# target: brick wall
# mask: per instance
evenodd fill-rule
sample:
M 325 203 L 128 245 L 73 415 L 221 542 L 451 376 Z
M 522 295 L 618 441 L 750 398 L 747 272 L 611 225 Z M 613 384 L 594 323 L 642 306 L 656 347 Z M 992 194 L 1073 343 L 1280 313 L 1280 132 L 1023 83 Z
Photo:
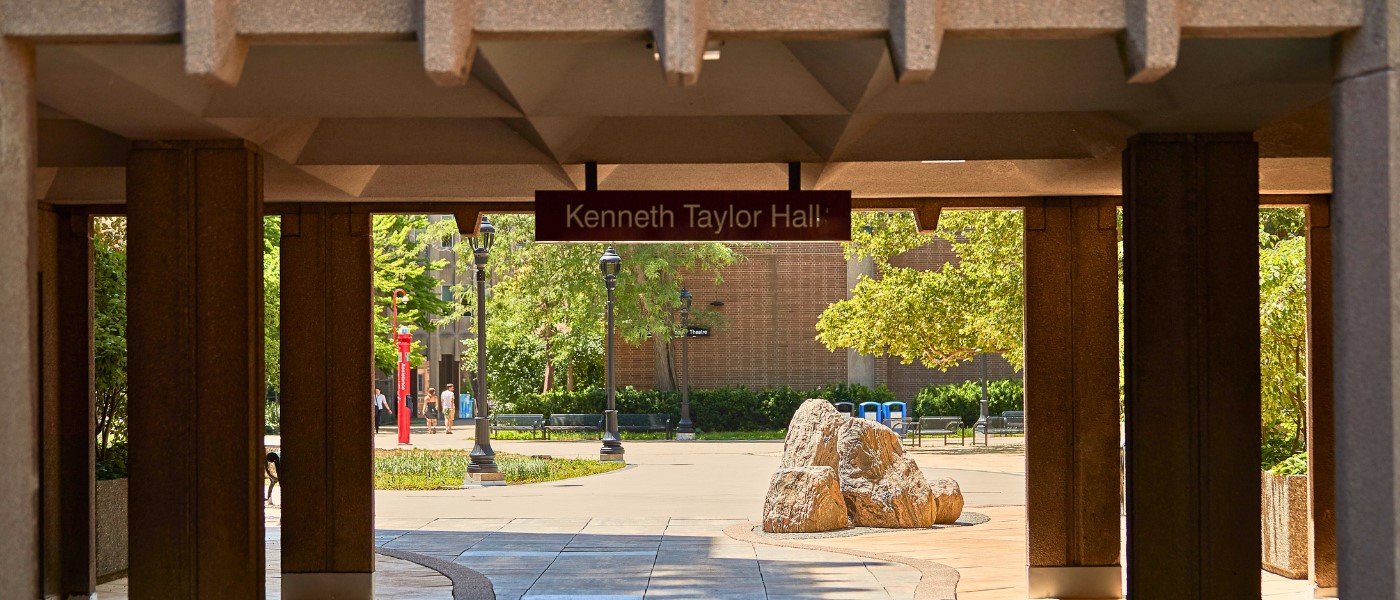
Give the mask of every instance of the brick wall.
M 721 284 L 709 272 L 687 276 L 686 284 L 694 296 L 692 322 L 711 325 L 710 336 L 690 338 L 690 375 L 692 389 L 743 385 L 754 388 L 785 385 L 801 388 L 848 381 L 846 350 L 830 351 L 815 339 L 815 323 L 827 305 L 847 297 L 847 267 L 839 243 L 776 243 L 742 250 L 747 259 L 723 270 Z M 900 400 L 910 401 L 921 388 L 938 383 L 954 383 L 979 378 L 981 369 L 975 362 L 942 372 L 917 364 L 903 365 L 894 357 L 876 358 L 876 383 L 889 386 Z M 617 383 L 621 387 L 654 388 L 656 380 L 652 345 L 647 342 L 636 346 L 619 342 Z M 926 269 L 937 268 L 955 258 L 950 246 L 941 240 L 895 258 L 894 265 Z M 1018 376 L 1000 356 L 992 356 L 987 368 L 990 380 Z M 680 347 L 677 343 L 674 356 L 679 377 Z

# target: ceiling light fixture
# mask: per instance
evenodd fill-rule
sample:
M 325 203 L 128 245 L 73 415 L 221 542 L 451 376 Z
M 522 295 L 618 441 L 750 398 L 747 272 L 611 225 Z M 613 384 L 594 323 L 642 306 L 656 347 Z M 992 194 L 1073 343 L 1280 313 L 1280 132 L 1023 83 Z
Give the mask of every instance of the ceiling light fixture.
M 924 164 L 946 164 L 963 163 L 967 161 L 964 159 L 941 159 L 937 160 L 926 160 L 920 161 Z
M 706 44 L 706 48 L 702 57 L 704 61 L 716 61 L 721 59 L 721 50 L 724 44 L 723 40 L 709 40 Z M 660 58 L 659 52 L 655 48 L 654 42 L 647 42 L 647 48 L 652 50 L 653 59 L 659 62 Z

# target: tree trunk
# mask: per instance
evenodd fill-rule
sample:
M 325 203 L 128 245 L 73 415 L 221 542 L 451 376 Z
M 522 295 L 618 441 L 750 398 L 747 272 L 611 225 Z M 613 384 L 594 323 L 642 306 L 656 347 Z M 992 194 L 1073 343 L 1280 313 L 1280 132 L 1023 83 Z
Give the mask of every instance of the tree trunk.
M 658 391 L 667 392 L 676 390 L 676 377 L 674 372 L 670 339 L 653 332 L 652 336 L 654 361 Z
M 574 366 L 571 361 L 566 367 L 566 389 L 570 392 L 575 391 L 575 375 Z
M 552 360 L 550 339 L 546 338 L 544 344 L 543 356 L 545 365 L 544 370 L 542 392 L 547 393 L 553 388 L 553 379 L 555 368 Z

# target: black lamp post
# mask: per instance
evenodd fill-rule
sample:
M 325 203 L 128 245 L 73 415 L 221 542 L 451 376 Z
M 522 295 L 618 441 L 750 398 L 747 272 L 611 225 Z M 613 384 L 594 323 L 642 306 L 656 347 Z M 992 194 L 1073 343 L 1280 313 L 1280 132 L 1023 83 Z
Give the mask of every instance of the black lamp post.
M 683 321 L 682 349 L 681 414 L 676 433 L 677 440 L 693 440 L 695 435 L 693 424 L 690 417 L 689 402 L 688 361 L 689 315 L 694 296 L 684 286 L 680 292 L 682 323 Z
M 490 443 L 491 429 L 489 419 L 489 405 L 487 393 L 486 320 L 485 296 L 486 288 L 486 268 L 490 249 L 494 242 L 495 229 L 484 215 L 479 230 L 479 235 L 471 236 L 468 241 L 473 250 L 476 275 L 477 304 L 475 314 L 477 321 L 476 335 L 477 347 L 477 397 L 474 407 L 475 426 L 474 445 L 470 453 L 470 463 L 467 470 L 469 479 L 475 485 L 505 485 L 504 479 L 494 459 L 495 455 Z
M 609 246 L 598 262 L 603 276 L 607 295 L 606 306 L 606 367 L 607 409 L 605 413 L 605 429 L 602 439 L 603 445 L 600 451 L 600 461 L 624 461 L 624 451 L 618 431 L 618 421 L 615 406 L 614 329 L 614 318 L 613 314 L 614 298 L 617 276 L 620 270 L 621 259 L 612 246 Z

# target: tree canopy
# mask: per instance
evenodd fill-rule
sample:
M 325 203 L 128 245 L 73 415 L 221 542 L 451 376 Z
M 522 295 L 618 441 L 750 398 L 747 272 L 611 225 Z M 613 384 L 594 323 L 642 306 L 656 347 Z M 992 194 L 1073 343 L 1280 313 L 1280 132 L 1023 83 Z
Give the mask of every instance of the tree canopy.
M 422 215 L 375 215 L 372 222 L 374 311 L 374 354 L 376 367 L 383 373 L 395 373 L 399 353 L 392 338 L 393 291 L 400 288 L 407 292 L 407 302 L 400 297 L 398 320 L 400 326 L 432 330 L 437 326 L 434 317 L 448 311 L 451 304 L 440 296 L 441 281 L 432 274 L 447 265 L 445 261 L 426 261 L 425 256 L 428 241 L 434 239 L 436 228 L 430 230 L 428 217 Z M 409 364 L 416 369 L 425 359 L 421 342 L 414 342 Z
M 869 258 L 876 263 L 878 278 L 862 278 L 847 300 L 835 302 L 824 311 L 817 322 L 817 339 L 830 349 L 851 348 L 862 354 L 898 356 L 906 365 L 916 360 L 928 367 L 945 370 L 976 357 L 981 352 L 999 352 L 1019 370 L 1023 361 L 1023 242 L 1022 219 L 1018 211 L 945 211 L 935 234 L 919 234 L 911 213 L 854 213 L 852 241 L 844 245 L 847 258 Z M 934 271 L 892 265 L 892 258 L 936 239 L 948 241 L 957 258 Z

